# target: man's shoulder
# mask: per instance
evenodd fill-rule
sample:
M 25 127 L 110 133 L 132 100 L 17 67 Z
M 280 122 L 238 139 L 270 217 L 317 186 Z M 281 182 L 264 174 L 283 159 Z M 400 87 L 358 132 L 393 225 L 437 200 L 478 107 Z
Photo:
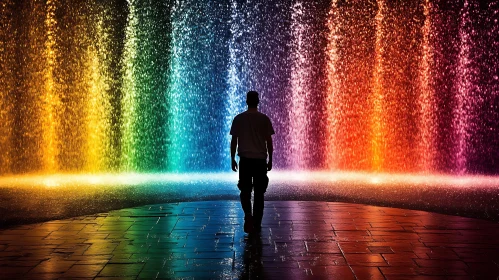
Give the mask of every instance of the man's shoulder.
M 261 114 L 262 118 L 264 118 L 269 121 L 270 121 L 270 120 L 269 116 L 264 113 L 258 112 Z
M 264 113 L 258 111 L 256 112 L 251 112 L 245 111 L 238 114 L 234 117 L 234 120 L 239 119 L 252 118 L 256 118 L 265 119 L 270 121 L 270 118 Z
M 240 114 L 241 115 L 245 115 L 253 117 L 264 118 L 269 118 L 265 113 L 258 111 L 254 112 L 250 112 L 246 111 Z
M 239 119 L 242 117 L 243 117 L 244 112 L 237 114 L 234 118 L 234 120 Z
M 233 125 L 239 125 L 240 122 L 244 122 L 245 116 L 245 112 L 242 112 L 238 114 L 234 117 L 233 121 Z

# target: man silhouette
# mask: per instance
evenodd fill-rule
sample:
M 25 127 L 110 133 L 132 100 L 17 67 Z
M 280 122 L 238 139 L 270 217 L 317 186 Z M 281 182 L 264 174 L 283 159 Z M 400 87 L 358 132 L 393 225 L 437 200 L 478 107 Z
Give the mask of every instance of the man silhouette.
M 263 216 L 264 204 L 264 194 L 267 188 L 269 180 L 266 173 L 272 169 L 272 160 L 273 148 L 272 135 L 275 133 L 268 115 L 258 112 L 259 96 L 256 91 L 248 91 L 246 101 L 248 107 L 247 111 L 237 115 L 233 120 L 230 132 L 232 136 L 231 143 L 231 152 L 232 170 L 237 172 L 238 165 L 235 159 L 236 149 L 237 148 L 239 158 L 239 178 L 238 187 L 240 191 L 240 195 L 241 205 L 245 215 L 244 231 L 248 233 L 261 230 L 261 224 Z M 251 193 L 254 188 L 254 199 L 253 212 L 251 202 Z

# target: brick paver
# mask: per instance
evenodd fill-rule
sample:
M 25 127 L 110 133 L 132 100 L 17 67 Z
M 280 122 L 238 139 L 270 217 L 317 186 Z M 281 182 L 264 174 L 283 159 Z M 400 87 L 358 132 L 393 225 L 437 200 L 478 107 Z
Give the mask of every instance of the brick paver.
M 0 279 L 210 279 L 424 279 L 496 279 L 499 275 L 499 223 L 489 221 L 417 211 L 333 202 L 267 201 L 262 233 L 249 236 L 242 231 L 243 214 L 237 201 L 205 201 L 163 204 L 124 209 L 107 213 L 21 226 L 0 230 Z

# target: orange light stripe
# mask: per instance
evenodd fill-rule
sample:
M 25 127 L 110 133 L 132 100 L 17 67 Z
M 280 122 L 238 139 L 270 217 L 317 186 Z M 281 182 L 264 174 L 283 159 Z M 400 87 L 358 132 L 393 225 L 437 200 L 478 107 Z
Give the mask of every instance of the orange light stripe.
M 383 103 L 383 79 L 384 67 L 383 54 L 384 50 L 383 45 L 383 24 L 385 8 L 385 4 L 384 0 L 378 0 L 378 10 L 375 18 L 376 24 L 375 58 L 375 63 L 373 79 L 373 88 L 372 103 L 371 130 L 372 168 L 376 171 L 380 171 L 383 167 L 384 143 L 383 139 L 386 133 L 384 132 Z

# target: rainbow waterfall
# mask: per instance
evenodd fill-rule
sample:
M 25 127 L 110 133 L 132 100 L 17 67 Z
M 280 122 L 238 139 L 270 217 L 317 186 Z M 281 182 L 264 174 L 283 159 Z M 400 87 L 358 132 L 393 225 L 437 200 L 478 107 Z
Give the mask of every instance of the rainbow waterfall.
M 378 0 L 352 1 L 181 0 L 86 0 L 68 1 L 58 0 L 28 1 L 4 0 L 0 5 L 0 174 L 98 172 L 204 172 L 229 170 L 229 129 L 233 117 L 245 109 L 244 96 L 248 90 L 258 90 L 262 96 L 260 110 L 270 116 L 274 124 L 275 164 L 276 169 L 307 170 L 351 170 L 373 172 L 478 174 L 498 174 L 499 168 L 499 1 L 462 0 L 458 1 L 431 0 L 401 1 Z

